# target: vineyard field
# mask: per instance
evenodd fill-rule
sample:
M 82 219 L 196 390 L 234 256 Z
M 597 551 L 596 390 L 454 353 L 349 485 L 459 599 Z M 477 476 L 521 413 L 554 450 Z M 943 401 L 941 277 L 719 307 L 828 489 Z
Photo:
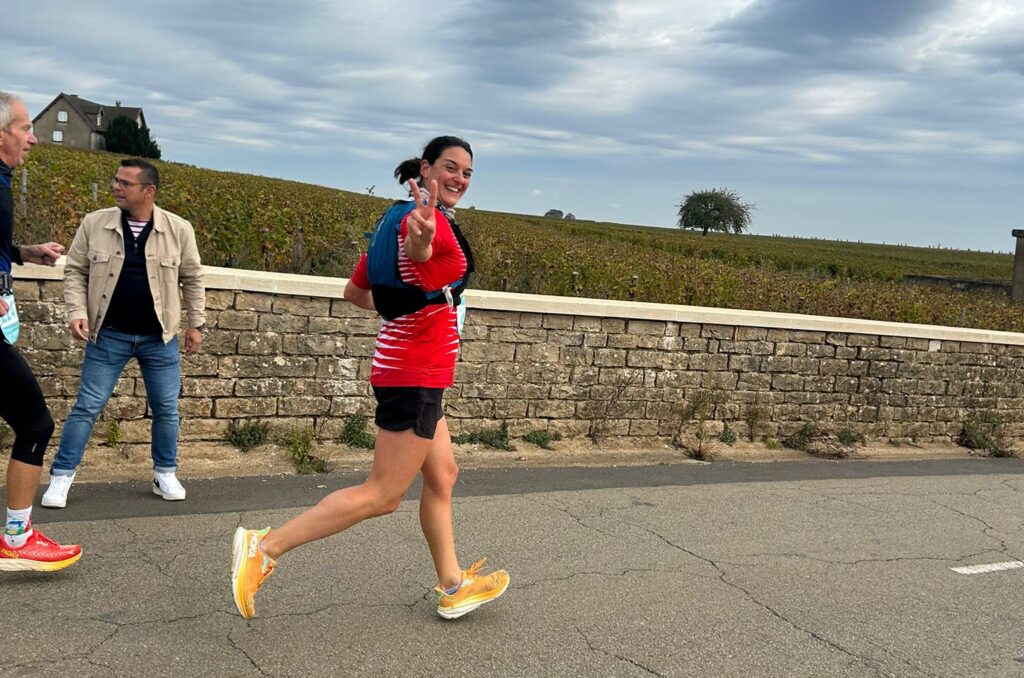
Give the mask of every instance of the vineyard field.
M 1006 254 L 808 239 L 722 234 L 709 235 L 665 229 L 459 209 L 458 219 L 473 246 L 478 270 L 473 286 L 497 290 L 859 318 L 1024 332 L 1024 304 L 990 292 L 968 292 L 903 283 L 904 274 L 926 275 L 1008 282 L 1012 274 L 1012 256 Z M 363 236 L 390 203 L 387 199 L 279 179 L 217 171 L 158 161 L 163 185 L 157 203 L 193 222 L 204 263 L 219 266 L 347 277 L 367 243 Z M 122 156 L 40 144 L 32 152 L 26 165 L 27 191 L 21 192 L 21 172 L 16 172 L 17 241 L 52 239 L 68 244 L 84 213 L 114 204 L 107 185 Z

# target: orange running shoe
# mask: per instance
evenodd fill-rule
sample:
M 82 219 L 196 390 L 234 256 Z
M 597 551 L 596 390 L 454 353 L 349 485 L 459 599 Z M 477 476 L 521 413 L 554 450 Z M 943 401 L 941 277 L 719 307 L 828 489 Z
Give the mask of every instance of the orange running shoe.
M 437 612 L 442 618 L 451 619 L 460 617 L 482 605 L 496 599 L 502 595 L 508 587 L 510 580 L 508 573 L 502 569 L 484 576 L 478 575 L 486 559 L 481 559 L 467 569 L 463 571 L 463 578 L 458 590 L 453 594 L 448 594 L 439 588 L 435 588 L 438 598 Z
M 234 535 L 232 565 L 232 585 L 234 601 L 239 612 L 245 619 L 252 619 L 255 614 L 254 598 L 256 593 L 276 566 L 276 562 L 264 554 L 259 547 L 261 540 L 270 531 L 269 527 L 259 530 L 248 530 L 239 526 Z
M 81 556 L 81 545 L 61 545 L 42 534 L 40 530 L 33 528 L 32 533 L 27 542 L 19 548 L 9 547 L 4 540 L 0 537 L 0 571 L 55 571 L 63 569 L 77 562 Z

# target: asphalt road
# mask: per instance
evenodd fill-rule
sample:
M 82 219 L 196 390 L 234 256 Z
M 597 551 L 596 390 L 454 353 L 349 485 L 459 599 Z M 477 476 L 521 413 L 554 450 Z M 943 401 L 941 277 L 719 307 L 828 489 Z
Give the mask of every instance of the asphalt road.
M 276 525 L 333 489 L 359 481 L 362 476 L 272 477 L 189 481 L 187 502 L 164 502 L 150 493 L 146 483 L 75 484 L 66 510 L 35 509 L 34 520 L 56 539 L 83 543 L 82 562 L 58 574 L 1 573 L 0 617 L 6 642 L 0 676 L 902 676 L 1024 676 L 1024 461 L 970 459 L 902 462 L 807 462 L 683 464 L 677 466 L 463 471 L 454 512 L 459 551 L 466 564 L 483 555 L 512 574 L 512 585 L 504 597 L 456 621 L 444 622 L 433 613 L 433 572 L 417 523 L 416 501 L 405 501 L 397 513 L 287 554 L 257 599 L 257 619 L 247 622 L 236 614 L 229 590 L 229 546 L 235 526 Z

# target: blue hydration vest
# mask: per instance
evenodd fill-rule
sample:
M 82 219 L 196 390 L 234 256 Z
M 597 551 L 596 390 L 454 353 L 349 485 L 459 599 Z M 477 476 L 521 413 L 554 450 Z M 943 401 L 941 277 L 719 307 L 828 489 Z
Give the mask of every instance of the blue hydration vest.
M 466 260 L 466 271 L 464 275 L 435 290 L 424 290 L 402 281 L 398 267 L 400 230 L 402 221 L 416 206 L 415 201 L 398 201 L 381 216 L 372 232 L 365 234 L 370 241 L 367 256 L 367 273 L 376 310 L 385 319 L 390 320 L 412 313 L 432 304 L 446 303 L 450 306 L 458 306 L 461 301 L 461 294 L 468 284 L 469 276 L 475 269 L 471 250 L 458 225 L 452 217 L 446 215 Z

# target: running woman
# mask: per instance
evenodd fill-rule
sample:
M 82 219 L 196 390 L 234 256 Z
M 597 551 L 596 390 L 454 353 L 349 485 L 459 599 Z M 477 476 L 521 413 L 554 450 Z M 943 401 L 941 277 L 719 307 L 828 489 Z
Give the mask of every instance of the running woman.
M 235 603 L 243 618 L 255 616 L 254 597 L 283 554 L 303 544 L 334 535 L 366 519 L 393 513 L 418 473 L 424 477 L 418 517 L 437 573 L 437 614 L 446 619 L 457 618 L 501 596 L 509 585 L 509 575 L 503 569 L 482 575 L 483 559 L 463 571 L 456 556 L 451 513 L 452 491 L 458 472 L 442 407 L 443 390 L 452 385 L 459 342 L 457 304 L 448 293 L 414 311 L 382 321 L 376 342 L 370 380 L 377 402 L 375 419 L 377 433 L 371 472 L 363 484 L 333 492 L 310 509 L 278 528 L 257 530 L 238 528 L 233 541 L 232 586 Z M 402 281 L 410 285 L 410 296 L 424 297 L 423 291 L 437 290 L 465 277 L 472 268 L 472 255 L 454 220 L 454 209 L 471 182 L 473 156 L 470 144 L 456 137 L 444 136 L 428 142 L 421 157 L 404 161 L 394 172 L 399 183 L 408 184 L 416 205 L 401 222 L 398 238 L 398 266 Z M 377 295 L 367 273 L 367 256 L 362 256 L 345 290 L 345 299 L 360 307 L 391 317 L 383 308 L 385 295 Z

